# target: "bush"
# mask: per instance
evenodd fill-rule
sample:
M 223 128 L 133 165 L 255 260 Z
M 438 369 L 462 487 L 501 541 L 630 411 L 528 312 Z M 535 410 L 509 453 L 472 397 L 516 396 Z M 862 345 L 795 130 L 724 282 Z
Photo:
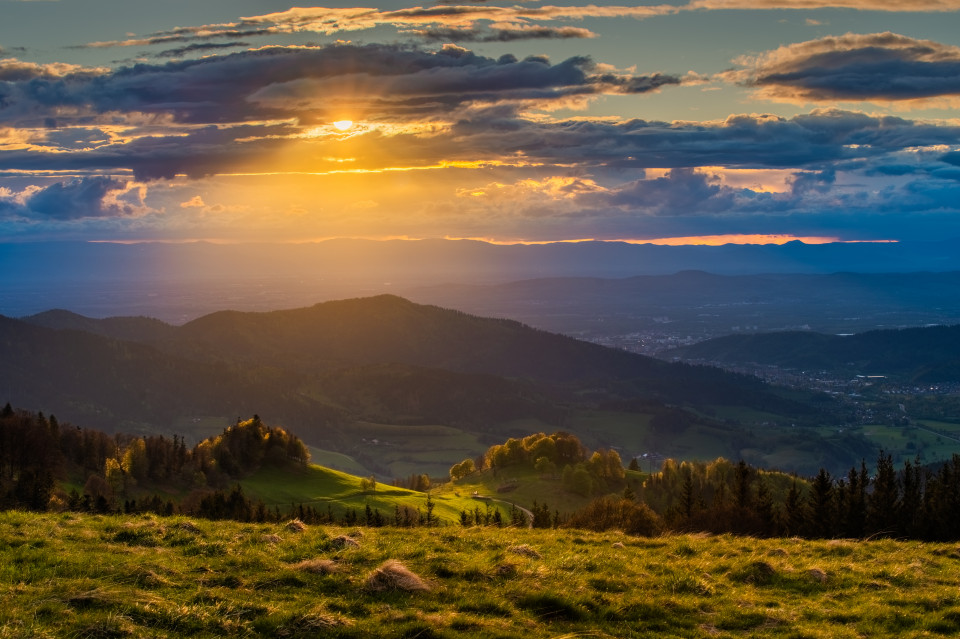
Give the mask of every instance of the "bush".
M 619 497 L 605 496 L 594 500 L 583 509 L 574 513 L 567 522 L 567 527 L 601 531 L 613 529 L 621 530 L 626 534 L 641 536 L 654 536 L 660 534 L 663 529 L 663 523 L 660 517 L 645 504 L 636 502 Z

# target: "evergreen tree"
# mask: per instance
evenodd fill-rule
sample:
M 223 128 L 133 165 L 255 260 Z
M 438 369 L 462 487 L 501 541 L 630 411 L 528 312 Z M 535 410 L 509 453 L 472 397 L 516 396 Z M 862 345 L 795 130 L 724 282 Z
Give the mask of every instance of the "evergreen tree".
M 891 536 L 895 534 L 898 528 L 897 518 L 900 506 L 899 491 L 899 483 L 891 455 L 880 452 L 877 462 L 877 473 L 873 483 L 873 490 L 868 494 L 866 511 L 867 525 L 867 532 L 872 535 Z
M 808 518 L 805 503 L 797 481 L 794 479 L 788 492 L 785 505 L 784 521 L 785 533 L 791 536 L 798 536 L 804 534 Z
M 835 531 L 835 510 L 833 482 L 829 473 L 822 467 L 811 485 L 810 506 L 810 522 L 808 528 L 810 534 L 815 537 L 822 538 L 828 538 L 833 536 Z

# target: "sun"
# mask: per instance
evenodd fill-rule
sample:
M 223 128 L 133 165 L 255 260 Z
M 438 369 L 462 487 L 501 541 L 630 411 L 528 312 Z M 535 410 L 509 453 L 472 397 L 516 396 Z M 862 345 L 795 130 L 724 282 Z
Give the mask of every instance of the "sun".
M 334 128 L 340 131 L 346 131 L 350 129 L 353 125 L 353 120 L 339 120 L 332 123 Z

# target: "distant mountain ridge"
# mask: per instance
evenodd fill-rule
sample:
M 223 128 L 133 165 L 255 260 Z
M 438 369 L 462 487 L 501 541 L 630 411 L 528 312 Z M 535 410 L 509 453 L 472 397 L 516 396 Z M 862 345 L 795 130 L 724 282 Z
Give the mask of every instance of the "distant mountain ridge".
M 807 332 L 782 332 L 727 336 L 703 342 L 672 352 L 683 359 L 715 362 L 727 364 L 742 363 L 768 364 L 786 368 L 829 371 L 835 373 L 890 376 L 904 381 L 926 383 L 960 381 L 960 325 L 891 330 L 876 330 L 847 336 L 829 335 Z
M 560 425 L 566 412 L 611 404 L 630 411 L 632 406 L 735 404 L 807 417 L 823 409 L 799 397 L 782 396 L 756 379 L 706 367 L 669 363 L 530 328 L 514 321 L 483 318 L 383 295 L 318 304 L 307 308 L 260 313 L 218 312 L 176 328 L 140 318 L 91 319 L 64 312 L 45 313 L 24 320 L 0 319 L 0 346 L 4 347 L 5 366 L 0 367 L 0 390 L 19 405 L 28 405 L 106 430 L 169 432 L 173 424 L 199 416 L 262 414 L 292 430 L 312 444 L 337 448 L 353 441 L 348 426 L 356 420 L 410 424 L 450 424 L 483 433 L 499 424 L 527 418 Z
M 317 301 L 393 292 L 410 298 L 416 289 L 444 284 L 487 285 L 548 278 L 593 278 L 612 279 L 671 274 L 695 270 L 730 276 L 756 274 L 907 273 L 960 271 L 960 239 L 932 242 L 804 244 L 798 241 L 779 245 L 668 246 L 614 242 L 557 243 L 544 245 L 499 245 L 469 240 L 401 240 L 381 241 L 340 239 L 313 243 L 220 245 L 200 242 L 177 244 L 152 243 L 128 244 L 72 242 L 0 244 L 0 313 L 20 317 L 53 308 L 69 308 L 88 316 L 147 315 L 178 324 L 227 307 L 258 311 L 306 306 Z M 432 301 L 418 296 L 415 301 Z

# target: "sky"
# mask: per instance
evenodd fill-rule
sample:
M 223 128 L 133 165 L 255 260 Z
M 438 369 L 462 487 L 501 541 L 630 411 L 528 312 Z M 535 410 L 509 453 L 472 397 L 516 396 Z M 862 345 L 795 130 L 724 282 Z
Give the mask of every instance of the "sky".
M 457 0 L 292 6 L 283 2 L 243 0 L 0 0 L 0 241 L 310 242 L 334 238 L 469 238 L 501 243 L 603 240 L 668 243 L 925 241 L 960 237 L 960 0 L 687 0 L 646 4 L 511 2 Z

